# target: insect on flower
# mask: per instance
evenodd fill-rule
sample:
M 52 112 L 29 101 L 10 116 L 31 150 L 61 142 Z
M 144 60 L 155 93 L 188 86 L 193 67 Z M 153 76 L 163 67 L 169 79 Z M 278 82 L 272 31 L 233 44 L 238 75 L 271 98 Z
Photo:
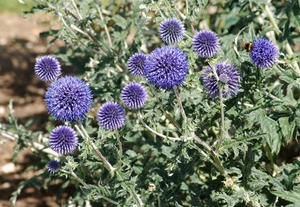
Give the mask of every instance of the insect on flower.
M 251 42 L 247 42 L 249 43 L 244 43 L 243 48 L 248 52 L 250 52 L 251 51 L 253 47 L 253 43 Z

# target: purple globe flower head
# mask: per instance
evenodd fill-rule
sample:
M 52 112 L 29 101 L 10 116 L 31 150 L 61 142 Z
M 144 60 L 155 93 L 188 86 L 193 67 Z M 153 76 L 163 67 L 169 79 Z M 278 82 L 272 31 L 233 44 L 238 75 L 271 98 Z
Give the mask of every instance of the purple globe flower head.
M 57 120 L 74 122 L 83 120 L 90 107 L 92 103 L 92 96 L 90 88 L 80 79 L 76 77 L 65 76 L 52 83 L 47 90 L 45 97 L 45 102 L 50 114 L 54 116 Z
M 250 51 L 250 56 L 255 66 L 262 69 L 264 68 L 268 68 L 274 65 L 274 64 L 277 60 L 279 55 L 279 51 L 277 47 L 276 47 L 274 43 L 266 38 L 258 38 L 260 39 L 255 39 L 252 44 L 252 48 Z
M 179 20 L 175 18 L 168 18 L 161 23 L 159 29 L 159 35 L 163 42 L 164 42 L 167 44 L 172 44 L 180 42 L 183 38 L 185 31 L 185 29 L 183 23 Z
M 122 106 L 117 103 L 113 102 L 105 102 L 100 108 L 97 115 L 98 122 L 100 126 L 106 130 L 112 131 L 120 128 L 124 125 L 125 119 L 125 115 L 126 117 L 125 111 L 122 107 Z
M 69 153 L 75 150 L 77 146 L 78 142 L 78 139 L 76 133 L 72 128 L 68 126 L 60 125 L 53 129 L 53 130 L 50 134 L 49 143 L 51 148 L 56 152 L 64 155 Z
M 145 103 L 147 99 L 147 92 L 146 90 L 141 84 L 137 83 L 128 83 L 123 89 L 121 93 L 121 98 L 123 102 L 128 108 L 133 109 L 138 109 L 142 107 Z
M 218 37 L 217 36 L 214 32 L 207 30 L 203 30 L 195 34 L 193 41 L 193 48 L 196 53 L 201 57 L 206 58 L 210 58 L 217 54 L 217 51 L 219 47 L 220 46 Z
M 59 169 L 60 167 L 60 163 L 58 161 L 54 160 L 50 160 L 47 164 L 46 169 L 47 167 L 48 172 L 52 174 L 56 173 Z
M 164 46 L 156 49 L 150 53 L 147 57 L 145 64 L 145 75 L 148 81 L 155 86 L 164 89 L 170 90 L 179 85 L 183 84 L 187 74 L 188 70 L 188 60 L 184 52 L 179 49 L 175 47 L 168 46 Z
M 229 63 L 225 62 L 218 62 L 213 66 L 215 67 L 215 71 L 219 78 L 218 82 L 211 66 L 207 67 L 204 72 L 202 78 L 204 87 L 206 91 L 212 98 L 216 98 L 219 97 L 219 86 L 222 86 L 222 93 L 224 98 L 228 98 L 233 95 L 236 95 L 238 91 L 240 84 L 241 79 L 241 75 L 234 66 Z
M 128 63 L 128 69 L 131 74 L 135 76 L 144 76 L 144 64 L 147 56 L 145 54 L 141 53 L 135 53 L 129 58 Z
M 43 56 L 38 59 L 37 60 L 35 65 L 34 68 L 36 74 L 41 80 L 46 82 L 49 81 L 54 81 L 61 73 L 61 67 L 59 61 L 54 57 L 47 55 L 45 56 Z

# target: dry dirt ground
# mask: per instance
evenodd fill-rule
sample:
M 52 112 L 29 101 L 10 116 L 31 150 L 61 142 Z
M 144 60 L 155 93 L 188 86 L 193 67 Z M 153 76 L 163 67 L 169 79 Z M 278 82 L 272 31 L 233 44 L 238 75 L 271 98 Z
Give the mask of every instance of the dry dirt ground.
M 48 54 L 52 54 L 54 50 L 59 47 L 63 47 L 63 44 L 59 42 L 47 49 L 46 45 L 49 39 L 41 39 L 38 34 L 43 31 L 47 31 L 50 27 L 54 28 L 60 26 L 50 23 L 53 17 L 43 14 L 39 14 L 25 18 L 12 14 L 0 14 L 0 110 L 0 124 L 7 123 L 8 107 L 9 101 L 13 99 L 14 111 L 14 116 L 18 118 L 22 122 L 31 117 L 39 117 L 40 122 L 35 125 L 37 130 L 41 130 L 43 117 L 47 117 L 47 112 L 44 103 L 43 98 L 47 85 L 38 79 L 35 75 L 33 70 L 35 62 L 37 56 Z M 31 178 L 33 175 L 42 173 L 45 169 L 25 171 L 25 169 L 38 159 L 28 150 L 21 151 L 18 155 L 17 163 L 13 163 L 12 159 L 14 142 L 8 141 L 0 146 L 0 207 L 8 207 L 12 205 L 9 200 L 11 193 L 17 189 L 19 182 Z M 66 194 L 57 202 L 56 195 L 59 185 L 57 184 L 52 184 L 49 190 L 38 190 L 32 187 L 27 187 L 23 189 L 17 203 L 17 207 L 37 207 L 45 207 L 49 206 L 53 207 L 60 206 L 60 203 L 66 198 Z M 4 140 L 0 136 L 0 143 Z

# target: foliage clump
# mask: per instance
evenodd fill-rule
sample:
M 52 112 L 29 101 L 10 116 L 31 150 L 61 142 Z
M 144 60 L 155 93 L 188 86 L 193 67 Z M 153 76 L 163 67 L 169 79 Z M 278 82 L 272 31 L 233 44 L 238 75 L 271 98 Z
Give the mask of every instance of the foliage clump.
M 63 192 L 70 180 L 78 184 L 77 191 L 68 198 L 68 204 L 81 205 L 88 200 L 93 206 L 284 206 L 294 206 L 300 203 L 299 170 L 300 170 L 298 136 L 299 116 L 299 57 L 295 55 L 292 48 L 298 42 L 299 3 L 288 1 L 273 2 L 261 1 L 149 1 L 84 1 L 42 0 L 26 14 L 43 10 L 59 18 L 63 24 L 59 30 L 50 30 L 41 35 L 54 38 L 49 44 L 61 38 L 66 44 L 66 50 L 58 52 L 54 55 L 66 64 L 72 64 L 78 68 L 77 77 L 57 78 L 49 87 L 46 94 L 46 102 L 51 114 L 46 133 L 29 131 L 10 115 L 10 127 L 0 129 L 14 133 L 17 140 L 16 150 L 29 146 L 37 152 L 46 171 L 42 174 L 22 183 L 11 199 L 14 205 L 22 188 L 28 184 L 38 187 L 47 185 L 54 180 L 65 180 L 61 187 Z M 55 142 L 51 142 L 51 135 L 56 129 L 52 116 L 70 129 L 76 131 L 76 147 L 60 144 L 63 138 L 55 137 Z M 180 28 L 179 36 L 164 24 Z M 297 155 L 290 154 L 293 149 Z M 65 104 L 58 104 L 63 100 Z

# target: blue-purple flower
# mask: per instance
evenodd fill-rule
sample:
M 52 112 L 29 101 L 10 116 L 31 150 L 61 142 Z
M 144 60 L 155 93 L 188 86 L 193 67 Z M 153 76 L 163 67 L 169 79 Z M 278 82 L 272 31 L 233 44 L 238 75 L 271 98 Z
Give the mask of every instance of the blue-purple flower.
M 170 18 L 165 20 L 160 24 L 159 31 L 159 35 L 163 42 L 164 42 L 167 44 L 172 44 L 180 42 L 183 38 L 185 31 L 185 29 L 183 23 L 179 20 L 175 18 Z
M 105 102 L 100 108 L 97 115 L 97 119 L 100 126 L 106 130 L 112 130 L 110 131 L 116 130 L 120 128 L 124 125 L 125 119 L 125 115 L 126 117 L 125 111 L 122 107 L 122 106 L 117 103 L 113 102 Z
M 60 167 L 60 163 L 58 161 L 54 160 L 50 160 L 47 164 L 47 165 L 46 167 L 48 172 L 52 174 L 56 173 L 59 169 Z
M 135 76 L 144 76 L 144 67 L 145 61 L 147 56 L 143 53 L 135 53 L 129 58 L 128 63 L 128 69 L 131 74 Z
M 124 104 L 129 108 L 134 109 L 138 109 L 142 107 L 145 103 L 147 99 L 147 92 L 146 90 L 141 84 L 137 83 L 128 83 L 123 89 L 121 93 L 121 98 Z
M 219 97 L 219 87 L 223 88 L 222 89 L 222 93 L 224 98 L 227 98 L 233 95 L 236 95 L 238 91 L 240 84 L 241 79 L 241 75 L 238 71 L 234 66 L 227 62 L 218 62 L 213 66 L 215 69 L 215 71 L 219 79 L 219 81 L 218 82 L 212 67 L 210 66 L 206 68 L 203 74 L 202 78 L 204 87 L 206 91 L 212 98 L 216 98 Z
M 187 74 L 188 70 L 188 60 L 184 52 L 179 49 L 175 47 L 168 46 L 164 46 L 156 49 L 150 53 L 147 57 L 145 64 L 145 75 L 148 81 L 155 86 L 164 89 L 172 89 L 177 86 L 183 84 Z
M 274 64 L 277 60 L 279 55 L 279 51 L 277 47 L 276 47 L 274 43 L 266 38 L 258 38 L 260 39 L 255 39 L 252 44 L 252 48 L 250 51 L 250 56 L 254 64 L 255 65 L 259 68 L 268 68 L 274 65 Z
M 51 148 L 56 152 L 64 155 L 69 153 L 75 150 L 77 146 L 78 142 L 78 138 L 75 131 L 70 127 L 69 126 L 61 125 L 53 129 L 53 130 L 50 134 L 49 143 Z
M 92 96 L 90 88 L 80 79 L 76 77 L 65 76 L 52 83 L 47 90 L 45 97 L 45 102 L 50 114 L 54 116 L 57 120 L 74 122 L 83 120 L 90 107 L 92 103 Z
M 203 30 L 197 33 L 196 33 L 193 39 L 193 48 L 196 53 L 201 57 L 206 58 L 210 58 L 217 54 L 217 51 L 220 45 L 219 44 L 219 40 L 217 36 L 214 32 L 207 30 Z
M 47 55 L 45 56 L 43 56 L 38 59 L 37 60 L 35 65 L 34 68 L 36 75 L 43 81 L 54 81 L 61 73 L 61 66 L 58 60 L 54 57 Z

